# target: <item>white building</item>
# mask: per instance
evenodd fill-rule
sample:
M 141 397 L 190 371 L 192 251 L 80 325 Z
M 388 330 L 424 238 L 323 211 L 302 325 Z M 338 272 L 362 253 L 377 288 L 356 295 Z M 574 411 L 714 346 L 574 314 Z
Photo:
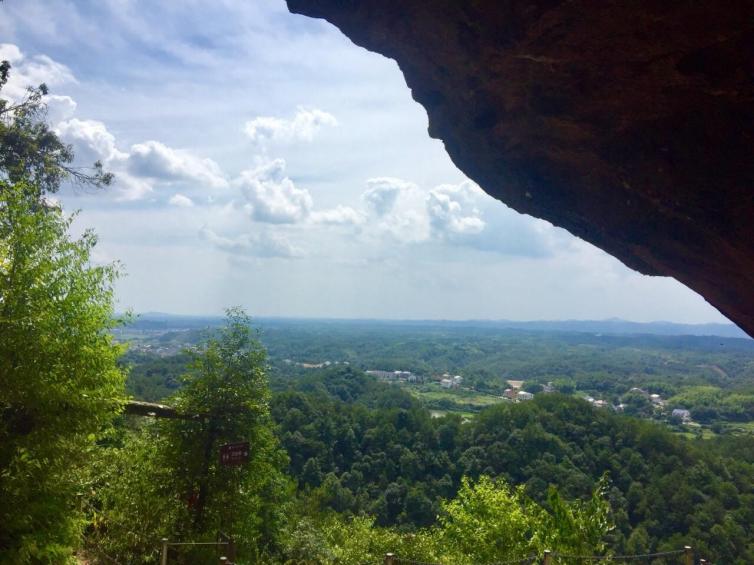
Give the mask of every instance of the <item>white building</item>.
M 680 418 L 683 423 L 687 423 L 692 420 L 691 415 L 689 410 L 685 409 L 674 409 L 672 412 L 672 418 Z
M 444 378 L 440 381 L 441 387 L 448 389 L 452 388 L 453 387 L 453 383 L 452 379 L 448 378 Z
M 517 400 L 522 401 L 531 400 L 534 398 L 534 394 L 524 391 L 518 391 L 517 397 Z

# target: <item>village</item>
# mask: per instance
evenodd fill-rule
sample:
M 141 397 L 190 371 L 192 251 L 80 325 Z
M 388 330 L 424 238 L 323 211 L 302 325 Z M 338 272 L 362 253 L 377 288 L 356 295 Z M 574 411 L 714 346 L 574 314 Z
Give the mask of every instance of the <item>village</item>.
M 365 370 L 365 373 L 387 383 L 402 385 L 429 385 L 447 393 L 462 392 L 485 396 L 498 401 L 523 402 L 533 400 L 536 394 L 546 394 L 556 392 L 553 382 L 539 385 L 540 393 L 524 390 L 525 380 L 506 379 L 507 387 L 501 396 L 494 395 L 465 385 L 463 376 L 446 373 L 427 377 L 405 370 L 373 370 Z M 650 412 L 653 417 L 665 417 L 676 423 L 683 424 L 694 424 L 689 410 L 682 407 L 676 407 L 668 412 L 667 402 L 660 394 L 652 393 L 637 387 L 632 387 L 621 399 L 619 403 L 614 403 L 588 395 L 576 394 L 576 396 L 600 409 L 609 409 L 618 413 L 631 412 L 629 405 L 632 399 L 642 399 L 646 405 L 651 408 Z M 301 365 L 309 367 L 326 366 L 330 363 L 318 365 Z M 485 401 L 484 405 L 491 404 Z

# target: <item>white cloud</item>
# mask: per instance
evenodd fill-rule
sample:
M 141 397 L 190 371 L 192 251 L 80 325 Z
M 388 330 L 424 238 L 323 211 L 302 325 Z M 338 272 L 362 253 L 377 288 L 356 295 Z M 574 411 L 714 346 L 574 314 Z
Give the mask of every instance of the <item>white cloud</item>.
M 104 123 L 94 120 L 83 120 L 74 118 L 59 123 L 55 128 L 56 132 L 63 141 L 72 145 L 75 157 L 74 165 L 81 167 L 90 167 L 97 161 L 101 161 L 106 170 L 115 174 L 115 199 L 121 201 L 132 201 L 142 199 L 154 189 L 150 180 L 129 174 L 124 165 L 129 155 L 117 148 L 115 136 L 108 130 Z
M 47 122 L 53 126 L 72 117 L 74 114 L 78 104 L 69 96 L 53 95 L 47 95 L 45 99 L 47 106 Z
M 156 179 L 168 182 L 183 181 L 193 181 L 214 188 L 222 188 L 228 185 L 218 164 L 209 158 L 200 158 L 188 151 L 171 148 L 160 142 L 152 140 L 132 145 L 128 159 L 128 171 L 137 176 Z
M 265 163 L 254 169 L 250 169 L 242 172 L 239 178 L 235 181 L 246 201 L 245 209 L 253 220 L 269 223 L 296 223 L 307 219 L 310 214 L 313 204 L 312 197 L 306 189 L 297 188 L 294 183 L 286 174 L 285 169 L 286 165 L 284 159 L 277 159 Z
M 5 43 L 0 43 L 0 60 L 7 60 L 11 65 L 15 65 L 22 61 L 24 57 L 17 45 Z
M 312 212 L 311 218 L 314 223 L 328 225 L 360 225 L 366 220 L 365 213 L 348 206 L 339 205 L 334 208 L 325 210 Z
M 117 150 L 115 137 L 107 129 L 104 123 L 94 120 L 81 120 L 76 118 L 59 123 L 55 129 L 60 138 L 64 141 L 73 145 L 77 163 L 89 165 L 100 159 L 103 163 L 108 164 L 112 161 L 125 159 L 127 154 Z
M 559 250 L 565 250 L 570 238 L 567 233 L 554 227 L 548 222 L 518 213 L 484 193 L 478 185 L 468 180 L 454 185 L 440 185 L 429 191 L 426 201 L 426 208 L 433 238 L 438 241 L 502 255 L 535 258 L 550 257 Z
M 189 197 L 179 193 L 175 193 L 169 200 L 169 204 L 178 207 L 187 208 L 195 206 L 193 202 Z
M 35 87 L 43 83 L 51 87 L 67 83 L 75 83 L 76 81 L 71 71 L 67 66 L 55 61 L 46 55 L 39 55 L 28 57 L 14 44 L 2 43 L 0 47 L 0 61 L 5 60 L 9 61 L 12 66 L 9 79 L 2 91 L 2 97 L 14 101 L 18 101 L 24 97 L 28 87 Z
M 151 182 L 141 178 L 135 177 L 122 170 L 108 168 L 109 171 L 115 173 L 115 179 L 114 186 L 117 191 L 115 198 L 118 201 L 134 201 L 141 200 L 151 193 L 154 187 Z
M 300 106 L 291 120 L 267 116 L 260 116 L 246 122 L 243 130 L 253 142 L 260 144 L 270 141 L 286 142 L 303 141 L 311 142 L 318 131 L 325 126 L 337 126 L 338 122 L 332 114 L 315 108 L 309 109 Z
M 99 121 L 74 118 L 57 123 L 55 130 L 62 140 L 73 145 L 77 166 L 90 166 L 99 159 L 108 171 L 115 173 L 115 187 L 117 191 L 116 200 L 138 200 L 143 198 L 160 184 L 171 185 L 181 182 L 199 184 L 203 187 L 220 188 L 228 186 L 228 182 L 218 164 L 211 159 L 199 157 L 189 151 L 172 148 L 154 140 L 132 145 L 129 152 L 125 152 L 118 149 L 115 136 L 108 130 L 105 124 Z M 63 100 L 56 100 L 62 107 L 75 108 L 75 101 L 72 105 Z
M 431 190 L 427 198 L 427 211 L 432 231 L 440 238 L 461 234 L 479 234 L 485 227 L 485 223 L 476 204 L 476 200 L 482 196 L 483 192 L 474 184 L 469 181 L 465 181 L 457 185 L 441 185 Z
M 367 190 L 362 194 L 362 198 L 365 202 L 368 208 L 378 216 L 384 216 L 392 210 L 396 202 L 399 195 L 402 191 L 408 191 L 417 189 L 416 185 L 405 180 L 389 177 L 378 177 L 367 180 Z
M 242 234 L 234 238 L 227 237 L 219 235 L 209 227 L 205 226 L 200 229 L 201 237 L 219 249 L 230 253 L 265 258 L 296 258 L 302 255 L 301 250 L 294 246 L 282 235 L 264 231 L 259 234 Z

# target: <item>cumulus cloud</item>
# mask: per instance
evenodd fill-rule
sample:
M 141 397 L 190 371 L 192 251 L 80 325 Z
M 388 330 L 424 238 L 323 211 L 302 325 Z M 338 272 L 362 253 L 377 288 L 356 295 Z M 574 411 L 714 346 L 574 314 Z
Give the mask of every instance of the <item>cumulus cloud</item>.
M 127 164 L 129 172 L 137 176 L 161 180 L 166 182 L 185 181 L 192 181 L 214 188 L 222 188 L 228 185 L 218 164 L 211 159 L 198 157 L 189 151 L 171 148 L 157 141 L 152 140 L 132 145 L 130 151 Z
M 301 250 L 291 244 L 284 236 L 266 231 L 259 234 L 242 234 L 236 237 L 232 238 L 219 235 L 209 227 L 203 226 L 200 231 L 201 237 L 219 249 L 234 254 L 265 258 L 296 258 L 302 255 Z
M 94 120 L 83 120 L 74 118 L 59 123 L 55 128 L 56 132 L 63 141 L 72 145 L 76 159 L 74 164 L 78 166 L 89 167 L 96 161 L 101 161 L 108 171 L 115 173 L 115 181 L 116 199 L 130 201 L 142 199 L 154 189 L 150 180 L 129 174 L 124 165 L 129 155 L 117 148 L 115 137 L 102 122 Z
M 169 200 L 169 204 L 178 207 L 186 208 L 195 206 L 193 202 L 189 197 L 179 193 L 175 193 Z
M 484 193 L 476 184 L 470 181 L 465 181 L 455 185 L 441 185 L 429 191 L 426 201 L 426 208 L 433 238 L 438 241 L 503 255 L 535 258 L 548 257 L 565 244 L 564 232 L 555 228 L 547 222 L 517 213 Z
M 228 182 L 218 164 L 211 159 L 199 157 L 189 151 L 172 148 L 160 142 L 151 140 L 132 145 L 129 151 L 122 151 L 118 149 L 115 136 L 108 130 L 105 124 L 99 121 L 73 118 L 58 123 L 55 127 L 55 131 L 63 141 L 73 146 L 77 166 L 90 166 L 96 161 L 101 161 L 107 169 L 115 173 L 115 186 L 118 200 L 138 200 L 152 192 L 155 186 L 179 183 L 190 183 L 203 187 L 220 188 L 228 186 Z M 55 104 L 75 110 L 75 101 L 72 105 L 65 100 L 58 100 Z
M 14 44 L 0 43 L 0 60 L 8 60 L 12 67 L 9 79 L 2 91 L 2 97 L 14 101 L 18 101 L 24 97 L 29 86 L 35 87 L 43 83 L 49 86 L 56 86 L 67 83 L 76 83 L 75 78 L 69 68 L 45 55 L 39 55 L 28 57 Z
M 364 213 L 348 206 L 338 205 L 335 208 L 312 212 L 311 219 L 314 223 L 328 225 L 358 225 L 363 224 L 366 218 Z
M 338 122 L 333 115 L 320 109 L 299 107 L 292 119 L 288 119 L 266 116 L 260 116 L 246 122 L 243 130 L 254 143 L 261 144 L 270 141 L 286 142 L 301 141 L 311 142 L 318 131 L 323 127 L 337 126 Z
M 309 217 L 313 204 L 312 197 L 307 190 L 296 187 L 294 183 L 286 174 L 286 165 L 284 159 L 276 159 L 261 165 L 254 169 L 243 171 L 235 182 L 246 201 L 245 208 L 251 218 L 259 222 L 283 224 L 301 222 Z
M 485 223 L 477 206 L 477 199 L 483 196 L 482 190 L 468 180 L 457 185 L 440 185 L 429 192 L 426 203 L 426 208 L 432 230 L 439 238 L 450 237 L 459 234 L 477 234 L 483 231 L 485 227 Z
M 403 191 L 408 191 L 416 189 L 416 185 L 405 180 L 389 177 L 380 177 L 367 180 L 367 190 L 362 194 L 362 198 L 370 210 L 380 217 L 384 216 L 391 212 L 398 198 L 399 194 Z
M 78 104 L 70 96 L 54 95 L 49 95 L 45 98 L 47 106 L 47 118 L 49 123 L 53 126 L 72 117 L 74 114 Z
M 115 181 L 114 186 L 117 191 L 116 196 L 116 200 L 121 201 L 135 201 L 143 199 L 153 192 L 154 187 L 152 183 L 145 179 L 130 175 L 126 172 L 111 167 L 107 169 L 115 173 Z
M 569 239 L 567 235 L 547 222 L 519 214 L 489 196 L 476 184 L 468 180 L 455 184 L 443 184 L 427 190 L 402 179 L 386 177 L 368 179 L 367 190 L 361 195 L 366 211 L 361 213 L 364 219 L 362 233 L 376 242 L 387 237 L 402 244 L 421 244 L 450 245 L 510 256 L 538 258 L 551 256 L 559 249 L 563 249 Z
M 100 160 L 106 164 L 116 160 L 124 160 L 128 154 L 117 150 L 115 137 L 107 129 L 104 123 L 94 120 L 83 120 L 74 118 L 57 124 L 55 131 L 62 140 L 73 145 L 74 150 L 78 163 L 89 165 L 95 161 Z

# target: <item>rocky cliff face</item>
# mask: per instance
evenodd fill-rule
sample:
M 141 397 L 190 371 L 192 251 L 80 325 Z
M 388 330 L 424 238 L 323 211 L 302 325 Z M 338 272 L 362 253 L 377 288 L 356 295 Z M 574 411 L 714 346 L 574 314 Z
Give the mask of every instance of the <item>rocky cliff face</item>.
M 287 0 L 291 12 L 328 19 L 357 44 L 397 60 L 415 99 L 428 110 L 431 136 L 441 139 L 456 165 L 491 195 L 519 211 L 545 219 L 602 248 L 643 274 L 672 276 L 698 292 L 753 336 L 754 330 L 754 1 L 748 0 Z

